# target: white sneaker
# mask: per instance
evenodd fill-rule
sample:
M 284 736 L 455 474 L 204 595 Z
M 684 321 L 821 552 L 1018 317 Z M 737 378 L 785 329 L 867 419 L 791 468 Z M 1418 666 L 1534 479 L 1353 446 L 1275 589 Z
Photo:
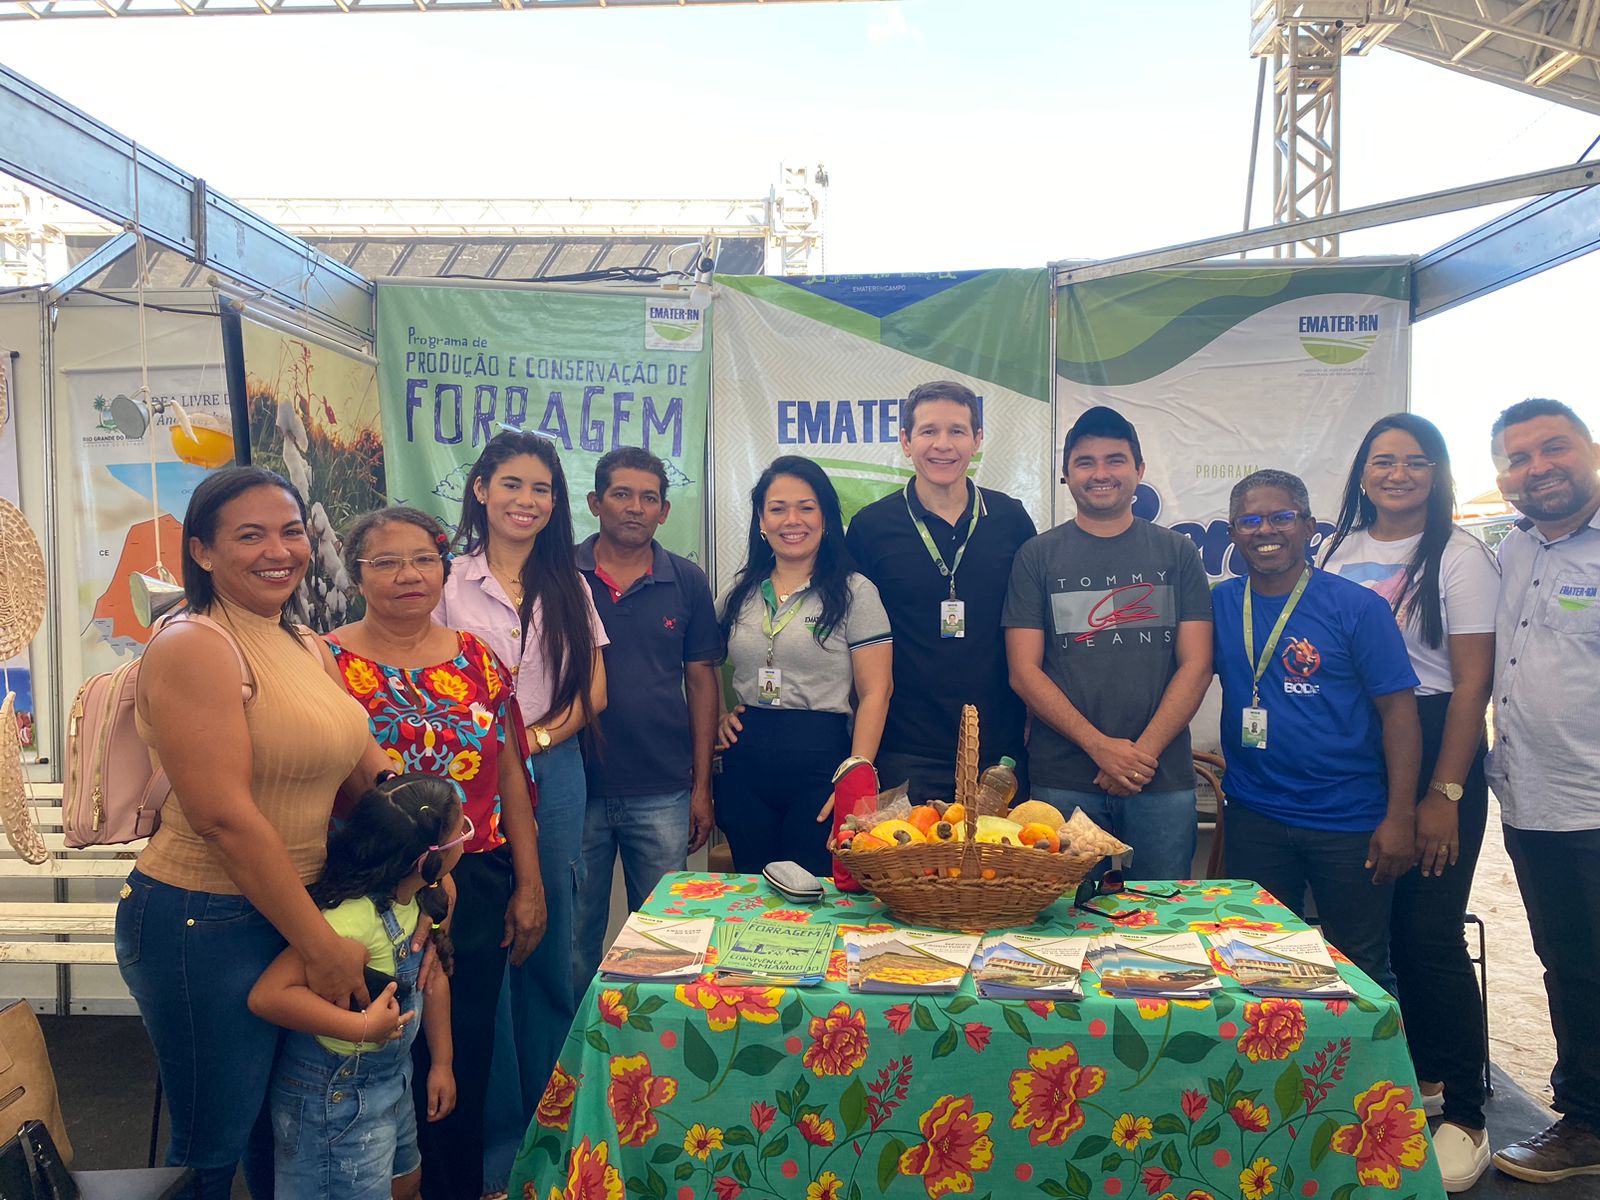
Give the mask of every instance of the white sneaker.
M 1452 1123 L 1441 1123 L 1433 1131 L 1433 1143 L 1445 1190 L 1449 1193 L 1466 1192 L 1480 1179 L 1490 1165 L 1491 1153 L 1486 1137 L 1482 1143 L 1476 1142 L 1468 1131 Z
M 1427 1117 L 1432 1118 L 1442 1116 L 1444 1105 L 1443 1090 L 1432 1094 L 1422 1091 L 1420 1086 L 1418 1092 L 1421 1102 L 1421 1107 Z

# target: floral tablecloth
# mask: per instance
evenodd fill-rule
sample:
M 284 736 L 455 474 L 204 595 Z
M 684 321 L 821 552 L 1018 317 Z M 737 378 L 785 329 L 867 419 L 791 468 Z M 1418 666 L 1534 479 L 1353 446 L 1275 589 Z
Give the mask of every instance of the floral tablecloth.
M 953 1196 L 1150 1197 L 1160 1200 L 1262 1200 L 1444 1197 L 1395 1002 L 1355 967 L 1339 963 L 1359 997 L 1351 1002 L 1257 998 L 1231 984 L 1206 1001 L 1117 1000 L 1099 993 L 1089 972 L 1083 1002 L 995 1001 L 976 997 L 970 976 L 955 994 L 935 998 L 852 994 L 845 988 L 842 946 L 823 986 L 805 989 L 721 987 L 708 975 L 682 986 L 592 984 L 512 1170 L 512 1195 L 544 1200 L 789 1198 L 807 1200 Z M 755 876 L 676 874 L 661 880 L 644 911 L 742 922 L 757 916 L 861 928 L 891 928 L 874 898 L 828 891 L 818 906 L 793 906 Z M 1139 899 L 1140 911 L 1120 926 L 1211 931 L 1292 927 L 1298 919 L 1253 882 L 1187 882 L 1176 899 Z M 1112 923 L 1061 901 L 1030 930 L 1094 931 Z

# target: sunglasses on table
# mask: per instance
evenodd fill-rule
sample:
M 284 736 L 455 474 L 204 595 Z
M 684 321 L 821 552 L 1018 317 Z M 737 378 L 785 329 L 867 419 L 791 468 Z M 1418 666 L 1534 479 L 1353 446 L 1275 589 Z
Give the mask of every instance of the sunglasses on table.
M 1181 889 L 1174 885 L 1160 883 L 1128 884 L 1120 868 L 1114 868 L 1098 880 L 1086 879 L 1079 885 L 1074 897 L 1074 906 L 1082 910 L 1105 916 L 1115 921 L 1131 916 L 1137 909 L 1123 909 L 1115 905 L 1114 898 L 1118 895 L 1144 896 L 1168 900 L 1181 894 Z

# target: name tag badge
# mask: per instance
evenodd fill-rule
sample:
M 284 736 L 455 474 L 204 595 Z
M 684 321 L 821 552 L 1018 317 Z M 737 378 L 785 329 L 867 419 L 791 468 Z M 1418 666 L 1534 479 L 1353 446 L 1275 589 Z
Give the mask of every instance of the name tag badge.
M 1267 749 L 1267 712 L 1264 708 L 1248 707 L 1243 710 L 1241 742 L 1244 748 Z
M 957 599 L 940 602 L 940 638 L 965 638 L 965 606 L 964 601 Z
M 781 669 L 773 667 L 763 667 L 758 669 L 758 687 L 757 704 L 761 706 L 776 707 L 781 706 Z

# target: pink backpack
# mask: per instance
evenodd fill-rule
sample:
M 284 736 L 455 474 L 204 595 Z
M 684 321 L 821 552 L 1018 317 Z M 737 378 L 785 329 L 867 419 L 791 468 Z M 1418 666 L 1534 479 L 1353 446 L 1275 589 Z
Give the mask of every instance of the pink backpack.
M 161 809 L 172 791 L 164 771 L 154 767 L 149 748 L 136 731 L 135 702 L 140 657 L 112 671 L 91 676 L 78 691 L 70 715 L 67 745 L 68 770 L 63 792 L 63 825 L 65 845 L 74 848 L 125 843 L 149 837 L 159 825 Z M 172 620 L 191 620 L 220 631 L 234 652 L 242 672 L 243 702 L 248 706 L 256 692 L 252 674 L 235 639 L 224 626 L 204 615 L 184 613 L 165 618 L 156 628 L 157 632 Z

